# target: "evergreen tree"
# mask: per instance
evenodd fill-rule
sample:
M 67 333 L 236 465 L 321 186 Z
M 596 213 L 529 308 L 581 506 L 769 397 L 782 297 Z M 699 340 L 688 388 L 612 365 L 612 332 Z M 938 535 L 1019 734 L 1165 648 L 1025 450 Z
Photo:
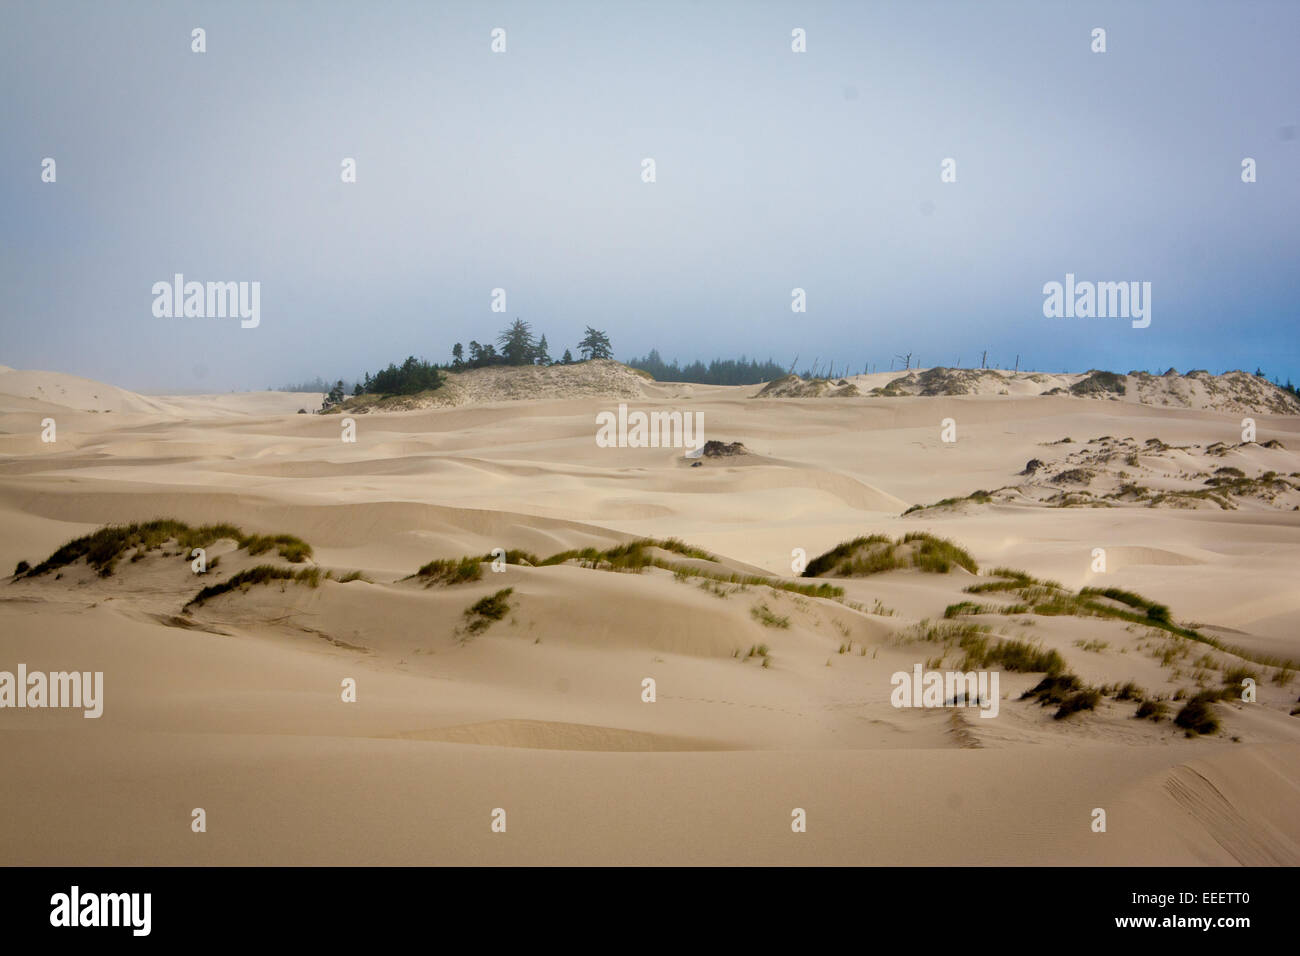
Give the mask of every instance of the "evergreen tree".
M 513 365 L 531 364 L 535 355 L 537 343 L 533 336 L 529 323 L 517 318 L 511 325 L 498 336 L 498 343 L 501 347 L 501 354 L 506 364 Z
M 411 356 L 399 367 L 391 363 L 387 368 L 377 373 L 371 380 L 368 376 L 368 389 L 378 394 L 387 394 L 407 395 L 440 387 L 443 381 L 435 366 L 423 360 L 418 360 Z
M 612 358 L 612 347 L 609 339 L 605 332 L 587 326 L 585 336 L 577 346 L 585 359 L 607 359 Z
M 543 334 L 535 347 L 533 359 L 534 364 L 541 365 L 547 365 L 554 364 L 548 352 L 548 343 L 545 335 Z
M 561 359 L 561 364 L 565 365 L 569 365 L 573 364 L 573 359 L 570 350 L 566 348 Z
M 461 343 L 458 342 L 454 344 L 452 351 L 453 361 L 452 365 L 453 369 L 459 370 L 464 367 L 463 352 L 463 348 Z

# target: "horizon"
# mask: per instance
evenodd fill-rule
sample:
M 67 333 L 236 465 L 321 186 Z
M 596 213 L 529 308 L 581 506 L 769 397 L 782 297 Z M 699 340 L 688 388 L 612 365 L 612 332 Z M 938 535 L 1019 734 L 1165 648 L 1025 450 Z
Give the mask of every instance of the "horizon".
M 1300 378 L 1296 322 L 1297 125 L 1288 38 L 1300 32 L 1300 7 L 1251 3 L 1248 17 L 1216 17 L 1213 3 L 1095 4 L 1085 11 L 1009 3 L 799 7 L 676 4 L 608 10 L 594 4 L 499 4 L 489 10 L 397 4 L 360 14 L 343 4 L 316 5 L 310 21 L 283 7 L 198 4 L 165 11 L 25 5 L 0 12 L 5 110 L 0 125 L 4 259 L 3 365 L 58 371 L 153 394 L 258 390 L 271 383 L 354 377 L 413 355 L 444 364 L 454 342 L 489 336 L 516 315 L 549 337 L 553 356 L 573 347 L 587 324 L 607 331 L 621 362 L 657 349 L 665 361 L 832 356 L 857 368 L 911 352 L 928 366 L 989 365 L 1056 369 L 1261 368 L 1270 381 Z M 160 317 L 152 289 L 179 274 L 199 283 L 260 283 L 259 320 Z M 1096 282 L 1141 285 L 1148 328 L 1125 318 L 1045 317 L 1047 284 Z M 1106 52 L 1090 50 L 1094 28 L 1106 29 Z M 493 29 L 506 29 L 506 51 L 492 52 Z M 192 51 L 192 28 L 205 29 L 205 52 Z M 793 51 L 792 30 L 806 30 L 806 52 Z M 1255 161 L 1256 181 L 1243 182 L 1243 159 Z M 42 181 L 44 160 L 56 160 L 54 182 Z

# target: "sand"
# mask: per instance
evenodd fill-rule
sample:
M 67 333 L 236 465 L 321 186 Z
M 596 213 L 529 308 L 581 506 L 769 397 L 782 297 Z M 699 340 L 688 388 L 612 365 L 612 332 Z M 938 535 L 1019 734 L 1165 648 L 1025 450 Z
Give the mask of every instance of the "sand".
M 1224 464 L 1251 476 L 1300 472 L 1300 417 L 1256 411 L 1258 442 L 1242 444 L 1240 410 L 1038 394 L 1016 380 L 1006 394 L 911 396 L 842 397 L 753 399 L 758 389 L 652 383 L 606 370 L 591 384 L 556 376 L 545 398 L 508 400 L 464 386 L 455 406 L 355 414 L 357 442 L 342 442 L 343 415 L 296 415 L 321 397 L 275 393 L 149 397 L 51 372 L 0 371 L 0 569 L 41 561 L 63 542 L 104 525 L 163 517 L 305 538 L 321 573 L 363 571 L 365 580 L 265 584 L 181 610 L 200 587 L 266 561 L 225 540 L 209 549 L 221 562 L 199 582 L 182 555 L 154 552 L 101 578 L 80 561 L 54 574 L 0 584 L 0 669 L 103 671 L 105 715 L 93 721 L 72 710 L 1 709 L 0 860 L 12 864 L 888 864 L 1293 865 L 1300 861 L 1300 718 L 1290 716 L 1300 684 L 1258 662 L 1258 701 L 1215 704 L 1223 729 L 1201 738 L 1134 716 L 1135 703 L 1111 699 L 1066 720 L 1019 696 L 1043 675 L 1004 671 L 996 719 L 974 709 L 891 707 L 890 676 L 940 652 L 905 638 L 920 620 L 936 621 L 978 576 L 904 570 L 840 580 L 845 601 L 680 579 L 660 568 L 635 573 L 511 564 L 468 584 L 427 587 L 409 576 L 427 561 L 513 548 L 538 554 L 674 536 L 719 558 L 695 566 L 790 579 L 793 550 L 812 556 L 856 535 L 929 531 L 965 546 L 984 570 L 1007 565 L 1066 585 L 1127 588 L 1171 607 L 1174 619 L 1258 659 L 1300 659 L 1299 516 L 1286 492 L 1174 507 L 1104 498 L 1132 479 L 1161 491 L 1196 488 Z M 1200 645 L 1164 664 L 1160 633 L 1108 619 L 999 614 L 993 633 L 1056 648 L 1079 678 L 1094 686 L 1135 681 L 1152 695 L 1218 685 L 1222 668 L 1242 661 Z M 749 454 L 691 465 L 677 448 L 598 448 L 594 416 L 622 402 L 647 410 L 703 411 L 707 438 L 743 442 Z M 1087 451 L 1098 473 L 1088 488 L 1111 507 L 1051 507 L 1055 476 Z M 508 586 L 510 611 L 480 634 L 467 634 L 467 607 Z M 902 511 L 997 488 L 993 501 Z M 40 441 L 45 417 L 57 420 L 57 442 Z M 191 832 L 191 811 L 206 810 L 207 832 Z M 806 811 L 807 832 L 791 832 L 793 809 Z M 957 442 L 941 440 L 942 419 L 955 419 Z M 1042 477 L 1019 475 L 1034 457 L 1046 463 Z M 1107 549 L 1106 572 L 1093 570 L 1093 549 Z M 495 809 L 506 810 L 506 833 L 491 830 Z M 1106 832 L 1093 832 L 1094 809 L 1106 810 Z M 340 699 L 347 678 L 356 681 L 356 703 Z M 644 679 L 655 680 L 656 701 L 642 701 Z M 1130 467 L 1125 437 L 1144 450 Z M 1173 450 L 1145 452 L 1150 437 Z

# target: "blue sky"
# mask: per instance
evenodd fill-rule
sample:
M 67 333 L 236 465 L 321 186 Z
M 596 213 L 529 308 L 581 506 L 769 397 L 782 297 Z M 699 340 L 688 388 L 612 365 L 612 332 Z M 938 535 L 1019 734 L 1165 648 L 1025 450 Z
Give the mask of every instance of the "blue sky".
M 370 371 L 411 353 L 444 362 L 454 341 L 487 340 L 517 316 L 547 335 L 553 354 L 575 345 L 587 324 L 607 330 L 620 359 L 658 348 L 665 359 L 751 356 L 880 365 L 907 351 L 926 365 L 989 362 L 1046 370 L 1248 368 L 1299 380 L 1300 69 L 1291 47 L 1300 32 L 1300 3 L 543 3 L 518 3 L 4 3 L 0 11 L 0 364 L 64 371 L 142 390 L 219 391 Z M 1071 272 L 1081 280 L 1151 282 L 1152 325 L 1134 330 L 1126 319 L 1045 319 L 1042 286 Z M 228 318 L 155 318 L 151 286 L 179 272 L 194 281 L 260 281 L 261 325 L 251 330 Z M 357 183 L 340 182 L 342 158 L 357 159 Z M 492 288 L 507 289 L 507 313 L 490 312 Z M 791 313 L 792 288 L 807 290 L 808 312 Z M 192 28 L 206 29 L 207 53 L 190 52 Z M 41 182 L 42 158 L 57 160 L 57 183 Z M 1256 159 L 1258 182 L 1241 182 L 1242 158 Z M 793 28 L 807 30 L 807 53 L 791 52 Z M 1094 27 L 1106 29 L 1107 53 L 1090 51 Z M 506 53 L 489 50 L 494 27 L 506 29 Z M 955 158 L 957 182 L 940 182 L 940 163 Z M 656 160 L 657 182 L 641 182 L 644 157 Z

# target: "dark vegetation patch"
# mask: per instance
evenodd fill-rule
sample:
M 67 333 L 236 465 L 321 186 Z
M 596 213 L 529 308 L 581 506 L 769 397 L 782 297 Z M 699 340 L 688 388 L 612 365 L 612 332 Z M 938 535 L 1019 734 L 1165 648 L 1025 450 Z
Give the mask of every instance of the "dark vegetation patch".
M 1183 729 L 1188 737 L 1211 734 L 1219 730 L 1220 724 L 1212 706 L 1213 702 L 1218 699 L 1218 695 L 1211 691 L 1204 691 L 1186 701 L 1174 719 L 1175 725 Z
M 508 599 L 513 592 L 513 588 L 505 588 L 482 598 L 463 612 L 463 616 L 467 619 L 466 630 L 470 635 L 475 635 L 487 629 L 493 623 L 502 619 L 510 610 Z
M 1111 395 L 1124 395 L 1126 390 L 1123 377 L 1114 373 L 1106 371 L 1092 371 L 1088 376 L 1071 386 L 1069 390 L 1072 394 L 1082 397 L 1099 397 Z
M 719 563 L 715 555 L 674 538 L 661 539 L 639 539 L 606 549 L 588 548 L 563 551 L 542 559 L 529 552 L 511 549 L 505 552 L 505 563 L 541 567 L 572 563 L 585 568 L 613 572 L 639 573 L 651 567 L 671 571 L 678 580 L 684 581 L 696 578 L 738 586 L 766 586 L 811 597 L 837 599 L 843 597 L 843 589 L 826 583 L 806 584 L 776 578 L 727 572 L 673 562 L 651 552 L 662 551 L 713 564 Z M 469 565 L 479 568 L 479 563 L 499 560 L 501 556 L 489 554 L 484 556 L 434 561 L 420 570 L 429 569 L 436 583 L 458 583 L 462 580 L 477 580 L 477 577 L 456 577 L 470 574 Z
M 726 457 L 751 454 L 741 442 L 724 443 L 716 440 L 707 440 L 704 446 L 702 454 L 706 457 Z
M 1141 702 L 1135 714 L 1135 719 L 1148 719 L 1158 723 L 1167 716 L 1167 705 L 1163 700 L 1147 699 Z
M 956 669 L 964 671 L 991 666 L 997 666 L 1010 671 L 1055 675 L 1064 672 L 1065 660 L 1053 649 L 1045 649 L 1031 642 L 994 637 L 987 626 L 969 622 L 932 622 L 924 620 L 905 632 L 900 639 L 903 644 L 918 641 L 943 644 L 940 661 L 954 651 L 962 652 Z
M 236 526 L 229 524 L 209 524 L 196 527 L 171 519 L 158 519 L 148 522 L 108 526 L 67 542 L 34 568 L 27 570 L 23 576 L 34 577 L 65 567 L 84 557 L 90 567 L 106 578 L 111 575 L 118 560 L 129 550 L 134 549 L 133 561 L 174 541 L 179 549 L 179 554 L 188 559 L 193 548 L 204 548 L 221 539 L 230 539 L 253 555 L 275 548 L 283 558 L 298 564 L 312 555 L 311 546 L 295 536 L 284 534 L 270 536 L 245 534 Z
M 914 568 L 933 573 L 948 573 L 959 566 L 973 574 L 978 574 L 978 564 L 968 552 L 953 542 L 924 532 L 912 532 L 892 541 L 887 536 L 875 534 L 846 541 L 810 561 L 803 573 L 804 578 L 831 575 L 846 577 L 859 577 L 893 570 Z
M 428 588 L 437 585 L 449 586 L 481 580 L 482 574 L 481 558 L 469 556 L 458 559 L 436 559 L 423 566 L 417 571 L 416 576 L 422 579 Z
M 309 567 L 296 571 L 286 568 L 269 565 L 258 565 L 239 572 L 227 580 L 201 589 L 185 606 L 201 605 L 211 598 L 236 590 L 245 591 L 251 586 L 265 584 L 275 580 L 284 580 L 305 583 L 314 588 L 319 585 L 320 577 L 319 568 Z

